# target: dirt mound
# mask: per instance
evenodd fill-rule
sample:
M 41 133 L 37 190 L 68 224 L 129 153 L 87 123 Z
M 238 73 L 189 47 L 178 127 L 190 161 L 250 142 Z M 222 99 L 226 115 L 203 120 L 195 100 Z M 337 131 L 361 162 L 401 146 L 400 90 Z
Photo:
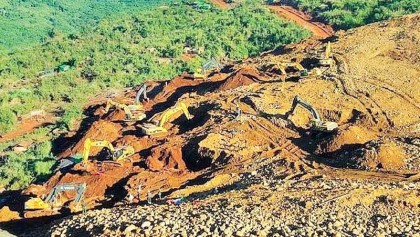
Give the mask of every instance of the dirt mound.
M 228 77 L 225 81 L 217 90 L 218 91 L 222 91 L 236 88 L 242 86 L 248 85 L 253 83 L 257 83 L 262 81 L 262 77 L 258 71 L 254 68 L 243 68 L 238 70 Z
M 345 150 L 346 149 L 351 149 L 355 146 L 364 144 L 368 142 L 377 138 L 376 133 L 364 127 L 356 126 L 351 126 L 340 131 L 330 139 L 325 142 L 324 144 L 320 144 L 318 151 L 317 149 L 317 154 L 336 152 L 341 149 Z
M 85 133 L 82 139 L 69 149 L 59 155 L 59 158 L 68 157 L 80 153 L 82 153 L 85 139 L 89 138 L 95 140 L 107 140 L 111 142 L 115 141 L 120 135 L 120 130 L 122 129 L 122 125 L 109 121 L 103 120 L 95 121 L 89 129 Z M 96 154 L 104 148 L 92 147 L 91 152 L 91 156 Z
M 367 144 L 363 151 L 364 151 L 364 156 L 357 161 L 361 167 L 369 169 L 374 169 L 378 168 L 388 170 L 397 170 L 405 164 L 404 161 L 405 154 L 403 149 L 392 142 L 380 143 L 371 142 Z
M 0 209 L 0 222 L 5 222 L 13 220 L 20 219 L 19 212 L 13 211 L 10 210 L 8 206 L 5 206 Z
M 166 170 L 177 170 L 182 171 L 186 170 L 186 165 L 184 161 L 183 160 L 182 152 L 180 147 L 170 147 L 166 149 L 161 147 L 156 147 L 151 150 L 151 156 L 149 156 L 146 160 L 146 164 L 149 169 L 153 171 Z
M 124 111 L 120 109 L 112 109 L 108 116 L 107 116 L 104 118 L 108 121 L 124 121 L 126 119 L 126 115 Z

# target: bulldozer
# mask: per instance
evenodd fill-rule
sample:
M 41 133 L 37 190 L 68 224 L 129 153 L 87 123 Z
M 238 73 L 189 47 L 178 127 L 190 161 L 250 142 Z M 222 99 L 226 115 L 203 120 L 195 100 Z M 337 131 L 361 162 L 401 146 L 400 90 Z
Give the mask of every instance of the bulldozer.
M 44 200 L 38 197 L 30 199 L 24 203 L 25 217 L 28 218 L 44 212 L 49 212 L 52 214 L 62 208 L 63 204 L 59 202 L 59 195 L 63 192 L 72 191 L 76 191 L 76 196 L 73 202 L 74 206 L 74 211 L 80 211 L 81 207 L 81 203 L 84 197 L 84 194 L 86 190 L 86 184 L 84 183 L 77 184 L 69 183 L 59 184 L 54 187 L 49 193 Z
M 108 113 L 111 108 L 114 107 L 118 109 L 122 109 L 125 113 L 126 116 L 125 121 L 140 121 L 146 118 L 146 114 L 144 112 L 143 105 L 140 103 L 131 105 L 127 105 L 116 102 L 108 98 L 105 109 L 105 113 Z
M 286 111 L 285 117 L 286 121 L 288 119 L 290 115 L 292 115 L 298 104 L 299 105 L 300 105 L 309 111 L 312 115 L 313 116 L 312 125 L 311 129 L 315 131 L 324 132 L 332 132 L 338 129 L 338 124 L 334 122 L 326 121 L 322 121 L 319 114 L 315 108 L 308 103 L 303 100 L 298 96 L 295 96 L 292 103 L 291 109 L 287 112 Z
M 193 116 L 189 113 L 188 108 L 185 104 L 181 102 L 163 112 L 159 121 L 155 121 L 151 123 L 149 123 L 141 124 L 140 127 L 142 134 L 149 135 L 149 136 L 161 134 L 165 134 L 168 132 L 166 128 L 163 127 L 166 123 L 172 116 L 181 111 L 185 114 L 186 117 L 189 121 L 192 117 Z M 154 117 L 152 117 L 149 121 L 149 122 L 153 121 Z
M 331 44 L 332 43 L 328 42 L 326 47 L 325 50 L 325 54 L 318 58 L 320 66 L 331 67 L 333 63 L 332 54 Z
M 278 69 L 280 70 L 283 75 L 287 75 L 286 69 L 289 68 L 296 68 L 299 72 L 299 77 L 301 78 L 306 77 L 308 76 L 308 72 L 300 63 L 296 62 L 282 62 L 277 64 Z
M 202 65 L 202 67 L 196 70 L 196 71 L 194 74 L 194 79 L 206 79 L 205 73 L 206 74 L 208 70 L 216 68 L 220 68 L 220 66 L 216 59 L 213 58 L 211 59 Z
M 134 148 L 131 146 L 126 146 L 116 149 L 114 147 L 109 141 L 103 140 L 99 140 L 95 141 L 88 138 L 84 141 L 84 148 L 82 156 L 82 162 L 86 164 L 88 160 L 90 152 L 91 147 L 104 147 L 108 148 L 111 153 L 112 157 L 112 163 L 116 163 L 120 165 L 125 160 L 130 160 L 129 157 L 134 154 Z

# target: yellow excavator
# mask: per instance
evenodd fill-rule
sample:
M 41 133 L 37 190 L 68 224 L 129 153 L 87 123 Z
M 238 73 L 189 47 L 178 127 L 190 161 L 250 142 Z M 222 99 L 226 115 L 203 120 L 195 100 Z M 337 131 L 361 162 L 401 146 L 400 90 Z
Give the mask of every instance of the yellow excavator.
M 290 115 L 292 115 L 298 104 L 299 105 L 300 105 L 306 109 L 311 113 L 313 117 L 312 124 L 312 129 L 316 131 L 325 132 L 332 132 L 338 129 L 338 124 L 334 122 L 324 121 L 322 121 L 319 114 L 315 108 L 313 107 L 308 103 L 302 100 L 299 96 L 295 96 L 293 100 L 291 108 L 285 115 L 285 119 L 287 120 Z
M 149 123 L 141 124 L 140 127 L 143 134 L 148 135 L 164 134 L 168 132 L 164 126 L 165 124 L 172 116 L 181 111 L 183 112 L 188 120 L 192 118 L 192 115 L 189 113 L 188 108 L 185 104 L 181 102 L 163 112 L 160 120 L 158 121 L 154 121 L 154 123 Z M 153 121 L 153 117 L 148 121 Z
M 278 69 L 280 70 L 283 75 L 287 75 L 286 69 L 289 68 L 294 68 L 298 70 L 299 71 L 299 75 L 300 77 L 304 77 L 308 76 L 308 72 L 300 63 L 296 62 L 282 62 L 277 64 Z
M 113 161 L 111 162 L 116 162 L 120 164 L 125 160 L 130 160 L 129 157 L 134 154 L 134 148 L 131 146 L 126 146 L 116 149 L 114 147 L 109 141 L 103 140 L 96 141 L 89 138 L 87 138 L 84 142 L 84 148 L 82 158 L 82 162 L 85 163 L 88 161 L 89 156 L 91 147 L 104 147 L 108 148 L 111 153 Z
M 25 217 L 30 218 L 28 217 L 35 216 L 35 212 L 36 213 L 47 211 L 52 213 L 62 208 L 63 204 L 59 202 L 59 196 L 62 192 L 73 191 L 77 192 L 75 198 L 73 202 L 74 206 L 73 209 L 76 211 L 80 211 L 81 203 L 84 197 L 84 194 L 86 190 L 86 184 L 84 183 L 77 184 L 69 183 L 64 184 L 59 184 L 54 187 L 46 197 L 44 200 L 40 198 L 36 197 L 37 198 L 32 198 L 25 202 L 24 206 L 25 212 Z
M 107 103 L 105 109 L 105 113 L 108 113 L 111 108 L 114 107 L 117 109 L 122 109 L 125 113 L 126 117 L 125 121 L 138 121 L 142 120 L 147 117 L 146 116 L 145 112 L 144 114 L 144 109 L 142 104 L 141 103 L 129 105 L 122 104 L 114 101 L 108 98 Z
M 194 74 L 194 79 L 206 79 L 205 73 L 206 75 L 207 71 L 216 68 L 220 68 L 220 64 L 218 63 L 216 59 L 213 58 L 211 59 L 202 65 L 202 67 L 197 69 Z
M 325 54 L 320 57 L 319 60 L 319 65 L 328 67 L 332 66 L 333 62 L 332 55 L 331 43 L 329 41 L 325 49 Z

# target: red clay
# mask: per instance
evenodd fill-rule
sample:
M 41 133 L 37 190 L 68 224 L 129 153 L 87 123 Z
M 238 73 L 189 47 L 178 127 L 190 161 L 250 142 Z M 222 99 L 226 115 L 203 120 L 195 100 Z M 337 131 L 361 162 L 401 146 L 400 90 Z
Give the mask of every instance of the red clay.
M 268 7 L 275 13 L 279 16 L 292 21 L 296 23 L 302 27 L 311 31 L 315 38 L 323 39 L 332 36 L 334 32 L 331 26 L 323 24 L 324 23 L 316 22 L 312 21 L 312 17 L 308 15 L 289 6 L 269 5 Z
M 224 9 L 226 9 L 230 7 L 230 4 L 229 4 L 222 0 L 211 0 L 209 1 L 218 7 Z
M 37 128 L 50 124 L 54 123 L 56 120 L 56 118 L 47 115 L 39 119 L 38 119 L 31 118 L 25 119 L 21 122 L 20 123 L 17 128 L 12 131 L 5 134 L 0 135 L 0 143 L 9 141 L 26 134 L 29 133 Z
M 256 69 L 252 68 L 242 68 L 237 71 L 227 78 L 223 84 L 219 87 L 217 91 L 222 91 L 236 88 L 242 86 L 263 81 L 261 76 Z

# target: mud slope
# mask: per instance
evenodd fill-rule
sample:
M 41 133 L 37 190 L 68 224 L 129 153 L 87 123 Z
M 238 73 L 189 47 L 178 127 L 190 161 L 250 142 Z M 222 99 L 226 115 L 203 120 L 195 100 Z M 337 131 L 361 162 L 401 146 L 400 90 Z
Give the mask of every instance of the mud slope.
M 250 205 L 246 196 L 253 196 L 256 203 L 265 203 L 266 213 L 271 213 L 270 208 L 278 207 L 276 200 L 286 204 L 276 211 L 278 217 L 298 218 L 303 215 L 312 215 L 311 206 L 320 213 L 328 213 L 317 208 L 325 205 L 336 210 L 353 210 L 355 206 L 363 205 L 370 216 L 378 205 L 386 212 L 392 210 L 407 197 L 400 210 L 411 210 L 418 214 L 419 202 L 418 186 L 420 167 L 420 130 L 419 85 L 420 15 L 413 15 L 387 22 L 374 24 L 343 33 L 332 43 L 333 63 L 331 67 L 321 67 L 318 63 L 326 44 L 313 40 L 287 46 L 283 53 L 269 54 L 234 65 L 231 73 L 210 72 L 207 80 L 193 80 L 190 75 L 182 75 L 169 82 L 150 83 L 148 89 L 151 100 L 144 103 L 147 117 L 159 118 L 164 110 L 180 102 L 186 103 L 193 118 L 188 120 L 180 113 L 164 124 L 169 133 L 162 137 L 148 137 L 141 134 L 138 124 L 125 124 L 117 113 L 101 114 L 104 104 L 99 104 L 96 114 L 100 114 L 100 119 L 87 128 L 77 131 L 81 138 L 62 151 L 61 157 L 66 157 L 82 152 L 85 138 L 110 140 L 115 146 L 131 145 L 136 149 L 131 161 L 119 167 L 94 161 L 107 155 L 105 151 L 95 150 L 87 168 L 79 164 L 66 173 L 59 172 L 42 186 L 33 186 L 24 192 L 39 196 L 47 193 L 56 183 L 73 182 L 84 182 L 88 185 L 85 200 L 88 208 L 115 206 L 120 215 L 128 215 L 127 202 L 144 204 L 148 194 L 156 197 L 161 192 L 163 199 L 191 196 L 189 200 L 202 199 L 206 208 L 225 201 L 232 206 Z M 311 114 L 300 106 L 288 120 L 284 118 L 296 94 L 314 106 L 323 120 L 338 122 L 338 131 L 328 134 L 316 134 L 310 130 Z M 297 60 L 308 69 L 309 77 L 298 79 L 295 73 L 289 73 L 283 81 L 273 68 L 280 61 Z M 51 228 L 65 234 L 77 234 L 77 229 L 52 227 L 38 229 L 35 235 Z M 23 201 L 4 203 L 13 211 L 18 211 L 22 218 Z M 228 194 L 206 199 L 217 188 L 234 193 L 231 200 Z M 335 201 L 349 194 L 359 197 L 334 206 Z M 31 223 L 35 220 L 21 220 L 7 225 L 10 230 L 17 232 L 15 227 L 21 223 Z M 134 100 L 135 89 L 115 100 Z M 91 234 L 102 235 L 101 229 L 86 230 Z M 81 228 L 94 222 L 85 218 Z M 111 236 L 118 235 L 118 228 L 110 230 Z M 146 219 L 139 218 L 132 219 L 136 225 Z M 61 198 L 69 201 L 73 198 L 70 193 Z M 300 215 L 292 214 L 297 208 L 301 211 Z M 354 213 L 344 212 L 352 219 Z M 384 199 L 391 205 L 381 205 Z M 156 230 L 155 235 L 166 235 Z M 372 194 L 371 189 L 382 190 Z M 278 196 L 269 190 L 277 190 Z M 68 225 L 72 217 L 65 220 Z M 165 209 L 163 204 L 158 209 Z M 143 211 L 135 211 L 142 215 Z

